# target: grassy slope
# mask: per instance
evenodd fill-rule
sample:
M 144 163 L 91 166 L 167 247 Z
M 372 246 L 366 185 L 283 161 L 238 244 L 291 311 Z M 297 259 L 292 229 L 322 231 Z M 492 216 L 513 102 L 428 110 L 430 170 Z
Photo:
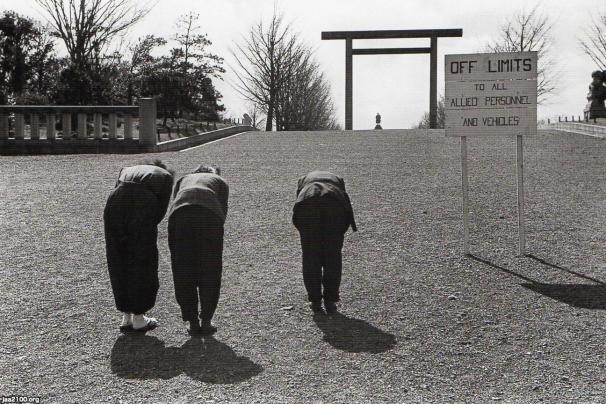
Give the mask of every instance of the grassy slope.
M 472 253 L 491 264 L 461 256 L 460 167 L 458 139 L 445 139 L 442 132 L 383 131 L 346 133 L 250 133 L 184 152 L 159 155 L 181 173 L 200 163 L 220 163 L 231 188 L 230 209 L 226 230 L 222 299 L 214 321 L 220 331 L 209 341 L 189 340 L 182 328 L 172 287 L 165 221 L 160 224 L 160 291 L 153 315 L 159 317 L 161 327 L 142 338 L 119 338 L 104 254 L 102 210 L 119 168 L 142 156 L 66 156 L 0 157 L 0 233 L 4 237 L 0 255 L 0 318 L 4 319 L 0 357 L 0 394 L 40 396 L 47 402 L 186 402 L 202 400 L 258 401 L 477 400 L 535 401 L 544 398 L 602 400 L 606 382 L 604 348 L 606 293 L 600 284 L 567 271 L 606 281 L 604 271 L 606 142 L 587 137 L 544 133 L 525 141 L 528 250 L 542 260 L 516 257 L 515 142 L 511 139 L 469 140 Z M 290 218 L 297 177 L 316 167 L 335 171 L 345 177 L 361 231 L 347 235 L 344 250 L 343 315 L 332 322 L 314 320 L 306 309 L 300 267 L 299 243 Z

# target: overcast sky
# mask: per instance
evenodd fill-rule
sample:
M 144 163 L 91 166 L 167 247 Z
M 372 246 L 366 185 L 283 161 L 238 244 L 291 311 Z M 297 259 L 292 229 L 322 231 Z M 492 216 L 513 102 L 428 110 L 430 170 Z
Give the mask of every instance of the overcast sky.
M 591 73 L 596 67 L 580 49 L 579 39 L 590 25 L 592 14 L 606 10 L 606 2 L 602 0 L 553 0 L 549 1 L 495 0 L 476 1 L 472 0 L 276 0 L 159 0 L 148 16 L 131 30 L 129 35 L 134 39 L 147 34 L 154 34 L 167 37 L 174 34 L 174 25 L 177 18 L 188 11 L 200 12 L 202 29 L 213 43 L 211 50 L 225 58 L 227 71 L 224 81 L 214 83 L 222 94 L 228 115 L 239 117 L 246 111 L 246 105 L 239 94 L 230 87 L 235 77 L 230 67 L 234 65 L 229 49 L 245 34 L 250 26 L 261 19 L 270 17 L 276 4 L 293 27 L 315 51 L 316 58 L 331 84 L 339 121 L 344 125 L 345 41 L 321 41 L 321 32 L 335 30 L 362 30 L 463 28 L 463 38 L 444 38 L 438 40 L 438 90 L 441 95 L 444 91 L 443 63 L 445 54 L 480 52 L 486 42 L 498 34 L 499 27 L 507 17 L 522 9 L 530 10 L 539 2 L 542 11 L 553 20 L 554 51 L 557 61 L 559 91 L 544 105 L 539 106 L 538 117 L 542 118 L 564 115 L 582 115 Z M 415 124 L 428 109 L 429 97 L 429 54 L 417 55 L 355 56 L 353 60 L 353 99 L 354 129 L 366 129 L 374 127 L 374 117 L 377 112 L 381 112 L 384 128 L 408 128 Z M 0 0 L 0 9 L 11 9 L 41 20 L 44 16 L 34 0 Z M 429 39 L 354 41 L 354 47 L 390 47 L 429 46 Z M 141 5 L 153 2 L 140 0 Z

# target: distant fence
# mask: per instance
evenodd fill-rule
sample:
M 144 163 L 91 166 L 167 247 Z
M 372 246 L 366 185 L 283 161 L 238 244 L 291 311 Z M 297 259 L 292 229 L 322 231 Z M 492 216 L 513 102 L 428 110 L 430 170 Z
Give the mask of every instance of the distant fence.
M 578 115 L 563 115 L 553 116 L 542 120 L 544 120 L 548 124 L 552 124 L 558 122 L 564 123 L 565 122 L 574 122 L 581 123 L 583 122 L 588 123 L 592 123 L 596 124 L 605 120 L 602 118 L 589 118 L 589 113 L 584 113 L 584 116 Z
M 234 126 L 227 131 L 223 130 L 213 131 L 180 139 L 169 147 L 160 145 L 167 142 L 158 143 L 157 119 L 157 108 L 155 99 L 145 98 L 139 100 L 139 106 L 96 106 L 0 105 L 0 154 L 60 154 L 83 153 L 140 153 L 173 150 L 177 147 L 187 147 L 191 144 L 200 144 L 204 142 L 205 137 L 214 140 L 219 136 L 225 137 L 237 131 L 242 132 L 255 129 L 249 126 Z M 12 117 L 13 131 L 9 124 Z M 71 126 L 75 122 L 75 129 Z M 119 125 L 122 130 L 118 131 Z
M 539 129 L 548 129 L 557 130 L 569 133 L 573 133 L 595 137 L 602 138 L 606 138 L 606 126 L 597 125 L 578 122 L 563 122 L 556 122 L 544 123 L 539 125 Z

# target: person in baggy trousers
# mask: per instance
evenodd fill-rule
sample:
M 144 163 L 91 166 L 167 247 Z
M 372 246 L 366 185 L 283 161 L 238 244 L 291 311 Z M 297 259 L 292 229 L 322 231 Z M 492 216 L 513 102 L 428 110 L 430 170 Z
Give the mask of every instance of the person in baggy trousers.
M 139 331 L 144 332 L 155 328 L 158 324 L 157 319 L 144 316 L 155 304 L 157 293 L 159 287 L 158 270 L 157 226 L 163 218 L 167 210 L 173 183 L 173 175 L 159 159 L 151 163 L 122 168 L 116 186 L 108 198 L 104 211 L 104 224 L 108 269 L 116 307 L 123 315 L 120 331 Z
M 328 313 L 334 313 L 338 310 L 336 303 L 341 300 L 339 292 L 342 273 L 342 250 L 345 233 L 350 225 L 353 231 L 357 231 L 353 209 L 342 178 L 330 172 L 324 171 L 312 171 L 298 180 L 297 193 L 297 199 L 293 209 L 293 223 L 300 233 L 304 284 L 314 313 L 322 313 L 322 298 L 324 302 L 324 307 Z
M 176 182 L 173 192 L 174 199 L 169 214 L 168 235 L 176 299 L 180 307 L 183 321 L 188 322 L 188 333 L 207 335 L 213 334 L 217 330 L 211 323 L 219 300 L 221 284 L 224 225 L 226 219 L 229 190 L 227 183 L 220 177 L 220 169 L 212 166 L 200 166 L 192 173 L 186 175 Z

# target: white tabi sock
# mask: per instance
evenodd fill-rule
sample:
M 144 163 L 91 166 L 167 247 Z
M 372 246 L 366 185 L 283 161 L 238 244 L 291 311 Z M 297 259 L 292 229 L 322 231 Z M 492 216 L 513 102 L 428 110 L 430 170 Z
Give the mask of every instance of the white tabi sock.
M 132 313 L 122 313 L 123 315 L 122 319 L 121 326 L 124 326 L 132 324 Z
M 137 329 L 142 328 L 146 326 L 150 320 L 155 321 L 155 319 L 153 318 L 148 317 L 144 315 L 133 315 L 133 328 Z

